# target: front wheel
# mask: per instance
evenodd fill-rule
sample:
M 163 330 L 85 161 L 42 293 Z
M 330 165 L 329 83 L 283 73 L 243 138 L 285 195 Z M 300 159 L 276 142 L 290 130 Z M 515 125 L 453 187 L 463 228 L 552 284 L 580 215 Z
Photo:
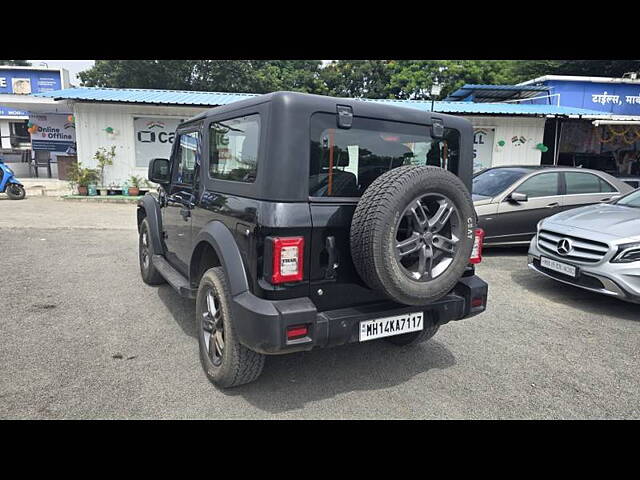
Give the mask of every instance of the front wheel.
M 19 184 L 12 184 L 7 185 L 6 192 L 8 197 L 12 200 L 20 200 L 25 198 L 26 194 L 25 190 L 23 186 Z
M 264 356 L 247 348 L 239 342 L 234 329 L 227 281 L 223 268 L 215 267 L 206 271 L 199 284 L 196 302 L 196 319 L 198 330 L 200 357 L 201 363 L 209 380 L 216 385 L 224 388 L 233 387 L 252 382 L 258 378 L 262 371 L 264 363 Z
M 139 244 L 139 258 L 140 270 L 143 281 L 149 285 L 155 286 L 165 283 L 165 280 L 160 273 L 155 267 L 153 263 L 153 257 L 154 253 L 150 227 L 147 219 L 145 218 L 140 225 Z

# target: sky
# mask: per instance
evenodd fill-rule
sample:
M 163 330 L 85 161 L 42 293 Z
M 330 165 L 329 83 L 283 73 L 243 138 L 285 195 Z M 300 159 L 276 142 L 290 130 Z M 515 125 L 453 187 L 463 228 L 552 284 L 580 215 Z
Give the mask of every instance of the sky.
M 80 72 L 90 68 L 95 64 L 95 60 L 28 60 L 34 66 L 40 66 L 41 62 L 46 63 L 49 68 L 64 68 L 69 71 L 70 83 L 78 87 L 80 84 L 80 79 L 76 76 Z

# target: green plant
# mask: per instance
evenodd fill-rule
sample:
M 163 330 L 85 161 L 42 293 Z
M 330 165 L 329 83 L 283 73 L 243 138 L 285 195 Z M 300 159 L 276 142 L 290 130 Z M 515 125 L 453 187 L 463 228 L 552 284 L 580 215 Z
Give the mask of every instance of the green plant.
M 96 152 L 93 158 L 96 160 L 97 166 L 100 171 L 100 177 L 101 185 L 104 186 L 104 171 L 105 167 L 113 165 L 113 161 L 116 155 L 115 151 L 117 146 L 113 145 L 108 149 L 104 147 L 100 147 Z
M 142 185 L 147 182 L 142 177 L 134 175 L 132 175 L 131 177 L 130 175 L 128 182 L 131 186 L 139 188 Z
M 72 164 L 69 169 L 68 177 L 73 189 L 77 186 L 88 186 L 88 185 L 96 182 L 99 178 L 99 174 L 98 170 L 85 167 L 83 167 L 81 162 L 77 162 L 76 164 Z

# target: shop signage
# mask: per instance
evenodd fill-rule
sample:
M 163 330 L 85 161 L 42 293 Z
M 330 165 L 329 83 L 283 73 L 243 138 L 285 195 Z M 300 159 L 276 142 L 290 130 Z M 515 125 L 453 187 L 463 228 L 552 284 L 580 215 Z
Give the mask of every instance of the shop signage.
M 473 167 L 474 173 L 483 169 L 491 167 L 495 129 L 493 128 L 481 127 L 483 128 L 474 128 L 474 156 Z
M 134 117 L 134 124 L 135 146 L 136 167 L 147 167 L 151 159 L 156 158 L 169 158 L 175 137 L 175 131 L 178 126 L 185 119 L 178 118 L 156 117 Z
M 42 150 L 58 152 L 65 152 L 71 147 L 75 146 L 76 137 L 75 124 L 69 121 L 69 115 L 49 114 L 45 115 L 30 115 L 29 121 L 33 126 L 34 131 L 31 135 L 32 150 Z
M 550 94 L 559 94 L 559 101 L 562 106 L 581 108 L 621 115 L 640 115 L 640 83 L 619 83 L 572 81 L 553 79 L 544 82 L 550 89 Z M 548 99 L 533 100 L 532 103 L 547 103 Z
M 25 117 L 29 115 L 28 112 L 19 110 L 12 108 L 0 106 L 0 117 Z
M 0 94 L 28 95 L 30 94 L 47 92 L 61 89 L 62 85 L 61 72 L 48 70 L 8 69 L 0 69 Z

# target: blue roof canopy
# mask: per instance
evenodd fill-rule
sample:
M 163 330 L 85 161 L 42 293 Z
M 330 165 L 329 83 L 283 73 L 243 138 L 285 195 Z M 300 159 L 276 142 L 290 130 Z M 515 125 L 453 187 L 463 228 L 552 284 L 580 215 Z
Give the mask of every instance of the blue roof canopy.
M 550 87 L 544 86 L 522 85 L 493 85 L 471 84 L 465 84 L 465 85 L 447 96 L 444 101 L 463 101 L 480 103 L 495 102 L 499 102 L 509 100 L 519 100 L 539 96 L 543 96 L 548 93 Z
M 224 105 L 249 98 L 259 94 L 168 90 L 100 88 L 92 87 L 79 87 L 37 94 L 34 96 L 52 98 L 58 100 L 72 100 L 92 102 L 137 103 L 161 105 L 214 106 Z M 582 115 L 597 116 L 605 113 L 580 108 L 551 105 L 523 105 L 515 103 L 485 103 L 440 101 L 434 103 L 434 111 L 443 113 L 462 114 L 470 114 L 544 116 L 549 115 L 555 116 Z M 366 99 L 360 100 L 389 103 L 398 106 L 413 108 L 425 111 L 431 111 L 431 102 L 423 100 Z M 489 86 L 509 91 L 514 86 Z
M 71 88 L 38 94 L 34 96 L 61 99 L 102 102 L 136 103 L 204 106 L 223 105 L 258 95 L 249 93 L 233 93 L 194 91 L 171 90 L 137 89 L 128 89 L 85 87 Z

